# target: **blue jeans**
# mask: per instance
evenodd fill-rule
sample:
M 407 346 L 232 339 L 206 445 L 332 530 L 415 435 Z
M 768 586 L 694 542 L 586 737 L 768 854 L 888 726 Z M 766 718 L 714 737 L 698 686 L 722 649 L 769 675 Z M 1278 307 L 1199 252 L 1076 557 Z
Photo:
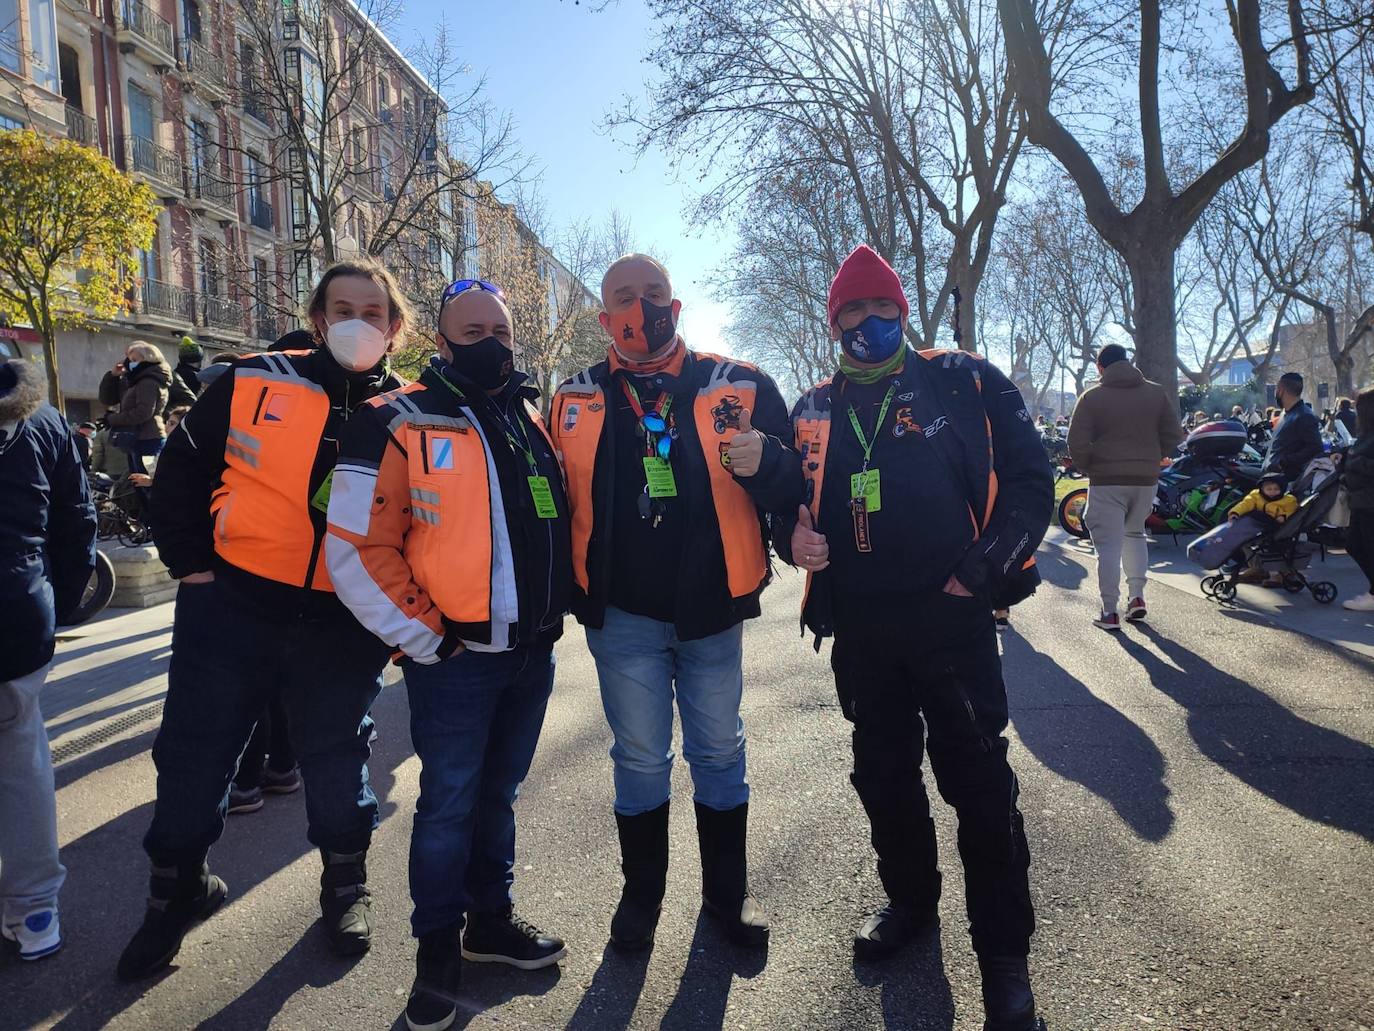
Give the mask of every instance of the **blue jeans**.
M 511 906 L 516 837 L 513 804 L 529 771 L 555 677 L 553 650 L 519 648 L 503 653 L 464 652 L 436 664 L 403 663 L 411 715 L 411 740 L 421 761 L 420 788 L 411 840 L 409 877 L 413 904 L 412 925 L 414 936 L 461 924 L 467 912 L 501 912 Z
M 389 649 L 345 612 L 328 619 L 294 618 L 267 610 L 219 578 L 207 584 L 181 584 L 177 594 L 167 692 L 161 727 L 151 750 L 157 771 L 157 801 L 144 846 L 156 866 L 193 865 L 202 862 L 223 831 L 229 785 L 256 723 L 274 692 L 280 692 L 304 782 L 309 842 L 330 852 L 351 853 L 366 850 L 377 821 L 377 803 L 369 785 L 367 767 L 372 722 L 367 714 L 379 692 Z
M 739 712 L 742 695 L 742 623 L 705 639 L 678 641 L 674 625 L 609 607 L 601 630 L 587 628 L 587 641 L 597 666 L 604 709 L 615 739 L 610 754 L 614 764 L 615 810 L 628 817 L 651 811 L 669 800 L 671 791 L 673 705 L 675 692 L 682 723 L 683 751 L 692 773 L 695 801 L 715 810 L 730 810 L 748 801 L 744 728 Z

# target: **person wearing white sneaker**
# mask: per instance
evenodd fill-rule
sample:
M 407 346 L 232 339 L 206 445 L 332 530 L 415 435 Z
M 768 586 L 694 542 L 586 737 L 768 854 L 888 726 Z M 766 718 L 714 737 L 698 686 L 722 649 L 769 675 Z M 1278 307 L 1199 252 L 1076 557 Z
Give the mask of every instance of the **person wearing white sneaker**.
M 1148 562 L 1145 523 L 1151 512 L 1161 460 L 1174 452 L 1183 438 L 1176 405 L 1161 385 L 1149 381 L 1129 362 L 1125 348 L 1113 343 L 1102 348 L 1096 360 L 1101 380 L 1081 397 L 1073 413 L 1068 442 L 1072 461 L 1089 477 L 1088 504 L 1083 518 L 1096 549 L 1101 610 L 1095 625 L 1108 630 L 1119 630 L 1118 602 L 1123 568 L 1126 576 L 1129 601 L 1127 619 L 1144 619 L 1144 592 Z
M 1355 406 L 1359 434 L 1341 461 L 1341 471 L 1349 499 L 1351 518 L 1347 533 L 1347 551 L 1359 566 L 1369 583 L 1369 591 L 1343 602 L 1344 609 L 1361 612 L 1374 612 L 1374 390 L 1365 390 L 1356 397 Z
M 0 533 L 0 614 L 0 826 L 0 935 L 18 944 L 20 958 L 31 961 L 56 952 L 62 943 L 57 919 L 57 896 L 66 875 L 58 851 L 53 767 L 38 698 L 54 653 L 56 628 L 78 605 L 95 564 L 95 514 L 71 429 L 58 411 L 44 401 L 47 387 L 31 362 L 0 361 Z

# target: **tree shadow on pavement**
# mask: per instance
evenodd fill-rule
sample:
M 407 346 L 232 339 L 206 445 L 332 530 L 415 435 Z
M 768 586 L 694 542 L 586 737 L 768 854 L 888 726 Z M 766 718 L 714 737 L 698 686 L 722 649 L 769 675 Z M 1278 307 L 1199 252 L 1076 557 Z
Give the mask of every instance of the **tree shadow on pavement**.
M 1042 765 L 1061 776 L 1083 786 L 1106 801 L 1137 836 L 1152 842 L 1163 841 L 1173 826 L 1163 755 L 1148 734 L 1113 706 L 1097 697 L 1049 656 L 1036 651 L 1023 639 L 1009 633 L 1003 643 L 1003 660 L 1015 729 L 1020 739 Z
M 944 967 L 942 944 L 938 932 L 926 943 L 911 946 L 882 963 L 854 959 L 854 978 L 865 987 L 881 986 L 884 1027 L 891 1031 L 898 1029 L 917 1031 L 952 1031 L 955 1026 L 955 1007 L 951 989 Z
M 583 994 L 576 1010 L 566 1026 L 565 1031 L 622 1031 L 629 1027 L 646 979 L 652 948 L 635 951 L 621 951 L 608 944 L 603 952 L 602 959 L 590 985 Z
M 65 946 L 57 956 L 40 964 L 26 964 L 22 992 L 4 983 L 12 976 L 8 968 L 0 968 L 0 996 L 6 999 L 5 1020 L 20 1028 L 51 1023 L 59 1012 L 67 1011 L 54 1027 L 65 1030 L 105 1027 L 163 979 L 177 976 L 178 966 L 136 985 L 117 982 L 113 971 L 119 954 L 141 920 L 146 900 L 148 863 L 140 842 L 152 819 L 152 801 L 121 813 L 62 848 L 61 859 L 69 873 L 60 898 Z M 211 849 L 210 866 L 229 883 L 229 899 L 206 926 L 222 921 L 237 902 L 277 873 L 316 850 L 307 842 L 303 795 L 286 796 L 253 815 L 229 818 L 222 839 Z M 373 789 L 380 802 L 379 818 L 384 821 L 396 811 L 396 803 L 387 801 L 395 782 L 394 771 L 411 756 L 404 690 L 384 690 L 373 710 L 382 731 L 369 765 Z M 275 966 L 292 972 L 298 989 L 322 966 L 310 956 L 328 954 L 316 919 L 299 927 L 300 941 Z M 290 979 L 270 972 L 246 992 L 243 1006 L 257 990 L 271 998 L 282 993 Z M 236 1026 L 253 1026 L 257 1021 L 240 1021 Z M 132 740 L 151 741 L 143 734 Z
M 1145 624 L 1139 624 L 1140 632 L 1164 655 L 1164 659 L 1124 634 L 1115 635 L 1124 649 L 1147 671 L 1154 686 L 1186 710 L 1189 730 L 1201 753 L 1244 783 L 1305 818 L 1374 840 L 1374 748 L 1340 733 L 1305 720 L 1262 691 L 1217 669 L 1214 665 Z
M 687 963 L 681 976 L 677 993 L 660 1023 L 660 1031 L 700 1031 L 723 1028 L 732 983 L 736 976 L 751 980 L 765 969 L 768 957 L 768 948 L 742 948 L 729 943 L 713 925 L 710 917 L 703 910 L 698 916 Z

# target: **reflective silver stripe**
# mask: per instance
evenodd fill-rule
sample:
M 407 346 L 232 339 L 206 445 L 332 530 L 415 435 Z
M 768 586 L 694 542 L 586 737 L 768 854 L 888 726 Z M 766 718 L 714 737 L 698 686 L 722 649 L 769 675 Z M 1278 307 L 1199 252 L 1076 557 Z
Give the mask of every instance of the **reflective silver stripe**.
M 259 451 L 261 445 L 257 439 L 246 433 L 232 426 L 228 428 L 228 436 L 244 447 Z
M 259 464 L 258 457 L 251 452 L 233 443 L 226 444 L 226 454 L 240 459 L 253 468 L 257 468 Z
M 389 399 L 388 403 L 396 406 L 409 414 L 417 416 L 422 414 L 418 406 L 405 395 L 406 394 L 398 393 Z
M 415 487 L 410 487 L 410 494 L 413 499 L 428 504 L 437 506 L 439 503 L 439 493 Z
M 424 523 L 435 526 L 439 525 L 440 519 L 438 512 L 418 507 L 412 507 L 412 516 L 417 520 Z
M 293 371 L 290 375 L 282 374 L 264 369 L 237 367 L 235 371 L 235 384 L 236 388 L 250 380 L 258 380 L 290 383 L 298 387 L 307 389 L 320 393 L 325 393 L 324 388 L 317 384 L 300 376 Z
M 266 361 L 276 367 L 276 371 L 287 378 L 302 379 L 292 363 L 287 357 L 279 353 L 268 353 L 263 356 Z

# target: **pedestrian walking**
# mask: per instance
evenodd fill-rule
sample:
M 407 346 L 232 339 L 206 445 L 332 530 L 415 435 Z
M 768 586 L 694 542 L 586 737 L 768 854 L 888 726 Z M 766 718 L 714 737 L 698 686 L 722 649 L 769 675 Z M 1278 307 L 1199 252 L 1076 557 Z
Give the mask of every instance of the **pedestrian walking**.
M 1127 580 L 1127 620 L 1146 619 L 1145 590 L 1149 558 L 1144 524 L 1151 513 L 1162 458 L 1172 455 L 1184 438 L 1174 403 L 1162 386 L 1146 379 L 1130 362 L 1123 346 L 1114 344 L 1103 347 L 1096 358 L 1101 380 L 1080 398 L 1069 431 L 1069 449 L 1074 462 L 1089 479 L 1087 507 L 1083 516 L 1097 555 L 1101 611 L 1093 624 L 1113 632 L 1121 629 L 1119 606 L 1122 571 Z
M 941 795 L 956 808 L 973 947 L 979 958 L 987 1031 L 1035 1031 L 1044 1027 L 1036 1014 L 1027 961 L 1034 919 L 1028 884 L 1029 852 L 1003 732 L 1009 715 L 991 611 L 993 594 L 1032 556 L 1047 527 L 1053 500 L 1052 477 L 1019 390 L 993 365 L 964 351 L 911 351 L 902 341 L 909 304 L 896 273 L 872 248 L 860 246 L 844 260 L 830 287 L 827 312 L 832 336 L 841 346 L 839 373 L 803 394 L 791 418 L 807 484 L 805 505 L 786 514 L 791 534 L 779 543 L 781 557 L 809 573 L 801 623 L 819 638 L 834 635 L 832 663 L 842 713 L 853 726 L 853 785 L 867 813 L 887 903 L 860 927 L 853 942 L 857 958 L 880 959 L 938 932 L 939 875 L 935 830 L 920 767 L 926 739 Z
M 1276 397 L 1282 412 L 1275 427 L 1264 458 L 1263 470 L 1281 472 L 1291 484 L 1299 478 L 1310 461 L 1323 453 L 1320 422 L 1308 404 L 1302 400 L 1304 381 L 1300 373 L 1288 372 L 1280 376 L 1276 388 Z
M 553 645 L 561 635 L 571 587 L 569 508 L 559 464 L 536 405 L 539 396 L 526 374 L 514 370 L 512 317 L 499 288 L 481 280 L 459 280 L 441 296 L 435 355 L 417 383 L 371 402 L 348 428 L 329 507 L 328 565 L 341 598 L 376 635 L 403 653 L 413 743 L 422 765 L 410 854 L 412 930 L 418 940 L 416 975 L 404 1016 L 411 1031 L 442 1031 L 454 1022 L 462 958 L 532 970 L 554 964 L 567 953 L 562 939 L 538 930 L 514 910 L 512 893 L 516 835 L 514 801 L 530 767 L 554 680 Z
M 607 358 L 561 384 L 553 401 L 551 429 L 566 468 L 572 513 L 573 611 L 585 627 L 613 740 L 615 813 L 625 882 L 610 930 L 611 943 L 624 948 L 647 948 L 653 941 L 666 884 L 674 698 L 681 718 L 684 755 L 692 771 L 704 907 L 731 939 L 746 945 L 765 945 L 770 927 L 763 909 L 748 890 L 746 848 L 749 797 L 744 726 L 741 720 L 743 621 L 760 615 L 760 594 L 769 582 L 767 510 L 794 506 L 801 496 L 801 473 L 789 439 L 786 407 L 772 379 L 752 365 L 690 350 L 676 329 L 681 307 L 662 262 L 633 253 L 614 261 L 603 278 L 601 325 L 610 337 Z
M 143 459 L 160 454 L 165 436 L 163 415 L 168 403 L 172 371 L 158 348 L 144 341 L 135 341 L 127 347 L 125 360 L 116 364 L 102 379 L 98 391 L 101 402 L 114 408 L 104 418 L 112 433 L 112 444 L 127 454 L 130 471 L 147 473 Z
M 378 693 L 389 649 L 360 624 L 336 596 L 323 552 L 330 487 L 341 435 L 355 407 L 402 382 L 389 373 L 387 352 L 410 323 L 409 308 L 389 272 L 369 260 L 331 265 L 312 293 L 303 316 L 325 343 L 320 350 L 301 355 L 266 354 L 237 361 L 202 394 L 163 454 L 152 491 L 155 543 L 172 576 L 179 580 L 166 701 L 152 753 L 158 776 L 154 817 L 142 843 L 152 863 L 148 912 L 118 962 L 122 979 L 144 978 L 170 963 L 188 929 L 220 906 L 228 888 L 207 866 L 208 851 L 223 831 L 229 784 L 256 722 L 276 691 L 285 705 L 305 787 L 308 839 L 320 850 L 322 927 L 338 955 L 356 955 L 370 948 L 372 928 L 365 862 L 378 807 L 367 780 L 369 709 Z
M 1350 524 L 1347 530 L 1347 550 L 1369 582 L 1369 590 L 1342 603 L 1345 609 L 1361 612 L 1374 612 L 1374 389 L 1364 391 L 1357 396 L 1354 406 L 1357 417 L 1358 437 L 1342 459 L 1341 469 L 1350 504 Z
M 43 379 L 29 361 L 0 361 L 0 534 L 0 614 L 0 818 L 0 935 L 17 944 L 20 958 L 32 961 L 56 952 L 62 945 L 57 898 L 66 876 L 58 851 L 54 775 L 39 697 L 55 650 L 55 630 L 78 605 L 95 565 L 96 517 L 70 427 L 56 410 L 46 403 Z
M 1360 432 L 1357 412 L 1353 401 L 1349 398 L 1340 398 L 1334 414 L 1335 420 L 1341 423 L 1352 438 L 1358 437 Z

